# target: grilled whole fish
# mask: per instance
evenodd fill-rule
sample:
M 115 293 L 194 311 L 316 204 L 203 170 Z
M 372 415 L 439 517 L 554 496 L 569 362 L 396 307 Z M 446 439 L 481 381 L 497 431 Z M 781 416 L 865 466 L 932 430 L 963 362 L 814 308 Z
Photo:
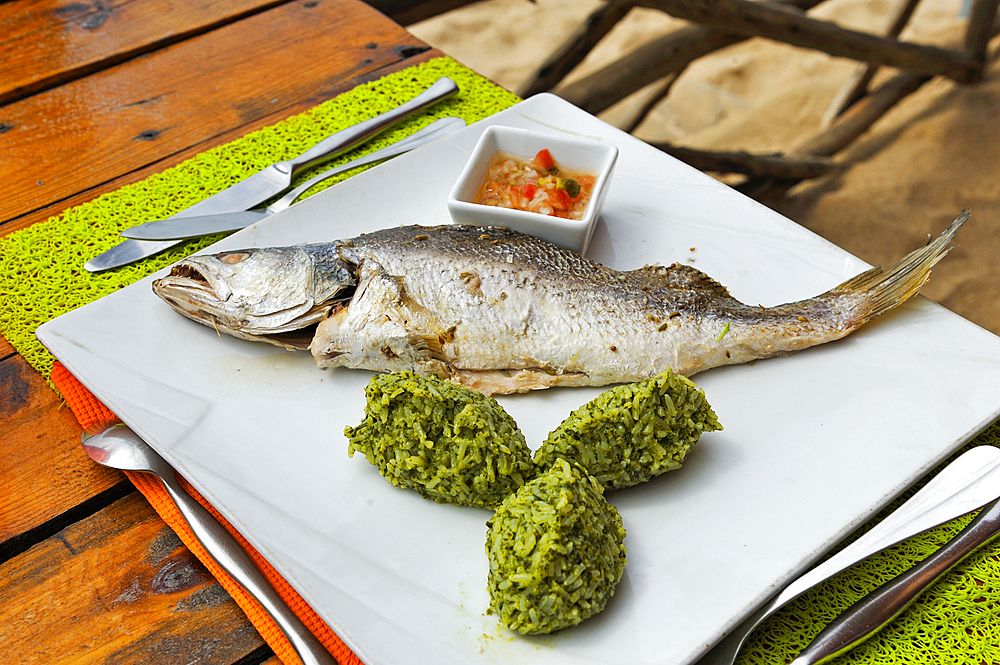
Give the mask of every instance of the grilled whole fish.
M 233 251 L 210 256 L 194 256 L 177 263 L 169 276 L 153 282 L 154 291 L 181 314 L 231 335 L 295 349 L 309 348 L 320 367 L 340 366 L 388 372 L 405 370 L 447 378 L 487 394 L 519 392 L 559 385 L 602 385 L 643 380 L 668 368 L 686 376 L 712 367 L 783 355 L 842 337 L 913 296 L 929 277 L 931 267 L 946 254 L 956 232 L 968 217 L 967 210 L 940 237 L 905 257 L 888 272 L 875 267 L 814 298 L 769 308 L 742 304 L 709 276 L 687 265 L 649 266 L 626 272 L 613 270 L 549 243 L 499 227 L 440 226 L 391 228 L 328 244 Z

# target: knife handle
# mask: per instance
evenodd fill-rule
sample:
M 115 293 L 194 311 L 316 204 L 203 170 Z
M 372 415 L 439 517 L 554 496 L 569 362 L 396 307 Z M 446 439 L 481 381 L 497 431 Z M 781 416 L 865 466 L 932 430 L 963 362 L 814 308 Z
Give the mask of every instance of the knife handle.
M 346 151 L 383 130 L 394 123 L 442 99 L 457 93 L 459 89 L 456 83 L 448 77 L 442 77 L 422 93 L 411 100 L 389 111 L 335 133 L 295 158 L 274 164 L 280 169 L 287 169 L 292 174 L 301 169 Z
M 937 551 L 907 571 L 892 579 L 846 610 L 818 634 L 790 665 L 820 665 L 853 648 L 880 630 L 908 607 L 934 582 L 979 548 L 1000 536 L 1000 499 L 987 506 L 957 535 Z

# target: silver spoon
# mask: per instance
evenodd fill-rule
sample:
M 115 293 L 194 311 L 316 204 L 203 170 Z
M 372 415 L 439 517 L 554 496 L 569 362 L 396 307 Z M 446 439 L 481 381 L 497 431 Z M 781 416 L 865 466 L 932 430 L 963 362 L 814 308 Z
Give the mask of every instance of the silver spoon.
M 820 665 L 854 648 L 876 633 L 899 615 L 938 579 L 978 549 L 1000 537 L 1000 500 L 983 509 L 963 530 L 938 550 L 910 569 L 887 582 L 850 607 L 824 628 L 790 665 Z
M 696 665 L 732 665 L 745 639 L 765 618 L 797 596 L 856 563 L 890 546 L 972 511 L 1000 498 L 1000 449 L 990 446 L 978 446 L 963 454 L 945 468 L 914 495 L 876 526 L 832 557 L 795 580 L 740 624 L 699 659 Z
M 246 591 L 259 602 L 261 606 L 274 620 L 305 665 L 338 665 L 336 660 L 285 603 L 239 544 L 213 516 L 180 486 L 172 467 L 127 426 L 118 424 L 94 436 L 83 433 L 82 444 L 85 451 L 95 462 L 118 469 L 152 474 L 159 479 L 200 542 L 217 563 Z

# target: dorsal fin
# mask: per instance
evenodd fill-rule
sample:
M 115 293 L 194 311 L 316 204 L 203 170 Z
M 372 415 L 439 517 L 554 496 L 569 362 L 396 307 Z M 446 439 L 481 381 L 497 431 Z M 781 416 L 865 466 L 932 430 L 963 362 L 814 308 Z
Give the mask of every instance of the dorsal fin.
M 696 268 L 683 264 L 675 263 L 666 267 L 657 264 L 647 265 L 631 272 L 637 276 L 642 276 L 661 287 L 670 288 L 696 290 L 727 298 L 731 297 L 727 288 Z

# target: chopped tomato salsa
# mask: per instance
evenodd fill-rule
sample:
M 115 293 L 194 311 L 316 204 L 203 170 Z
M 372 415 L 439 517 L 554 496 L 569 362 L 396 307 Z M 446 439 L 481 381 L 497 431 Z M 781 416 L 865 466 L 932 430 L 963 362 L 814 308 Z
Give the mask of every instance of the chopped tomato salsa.
M 482 204 L 522 210 L 569 219 L 581 219 L 591 196 L 596 178 L 594 174 L 564 169 L 555 162 L 549 150 L 543 149 L 530 161 L 502 153 L 496 154 L 487 170 L 487 174 L 474 202 Z

